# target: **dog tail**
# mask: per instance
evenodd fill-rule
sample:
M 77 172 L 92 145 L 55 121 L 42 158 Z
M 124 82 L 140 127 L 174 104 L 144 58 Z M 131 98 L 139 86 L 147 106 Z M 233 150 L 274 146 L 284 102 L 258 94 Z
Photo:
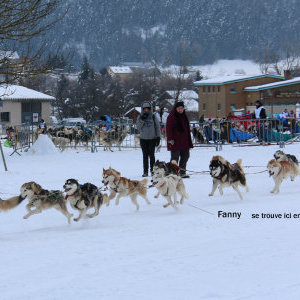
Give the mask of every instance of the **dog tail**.
M 20 196 L 14 196 L 16 197 L 12 197 L 6 200 L 1 200 L 0 198 L 0 211 L 6 211 L 12 209 L 21 203 L 25 198 L 23 198 Z
M 148 181 L 148 179 L 146 178 L 141 181 L 140 182 L 141 185 L 145 187 L 147 187 Z
M 170 162 L 174 165 L 178 166 L 177 162 L 175 161 L 177 160 L 173 160 Z

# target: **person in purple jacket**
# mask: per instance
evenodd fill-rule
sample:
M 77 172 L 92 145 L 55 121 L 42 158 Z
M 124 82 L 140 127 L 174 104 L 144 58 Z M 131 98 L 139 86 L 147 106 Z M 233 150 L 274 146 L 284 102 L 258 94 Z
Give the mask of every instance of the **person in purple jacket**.
M 193 147 L 190 130 L 189 121 L 186 115 L 184 107 L 184 103 L 182 101 L 178 101 L 174 106 L 167 119 L 166 127 L 167 143 L 167 148 L 171 153 L 171 161 L 174 160 L 178 163 L 179 160 L 179 166 L 181 169 L 180 174 L 182 178 L 190 178 L 186 173 L 186 166 L 190 155 L 189 150 Z

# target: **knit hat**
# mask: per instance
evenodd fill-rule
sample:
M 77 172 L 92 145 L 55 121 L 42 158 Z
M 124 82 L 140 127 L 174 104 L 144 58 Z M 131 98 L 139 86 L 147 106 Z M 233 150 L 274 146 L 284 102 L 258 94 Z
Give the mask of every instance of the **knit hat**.
M 177 101 L 179 102 L 175 103 L 175 106 L 174 104 L 175 109 L 179 107 L 183 107 L 184 109 L 184 102 L 182 101 Z
M 151 105 L 150 102 L 144 102 L 142 105 L 142 109 L 147 108 L 151 109 Z

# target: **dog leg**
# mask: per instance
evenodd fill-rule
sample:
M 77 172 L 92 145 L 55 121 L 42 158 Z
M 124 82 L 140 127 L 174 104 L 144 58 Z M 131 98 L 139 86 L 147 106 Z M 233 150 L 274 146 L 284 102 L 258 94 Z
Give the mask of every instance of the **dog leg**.
M 81 211 L 80 209 L 80 213 L 78 217 L 73 219 L 74 221 L 78 222 L 82 217 L 83 216 L 86 214 L 86 209 L 82 209 Z
M 66 216 L 68 220 L 68 224 L 72 223 L 71 222 L 71 218 L 73 217 L 73 214 L 70 214 L 67 209 L 66 207 L 60 207 L 55 209 L 59 210 L 59 211 L 64 215 Z
M 159 190 L 158 192 L 154 197 L 154 198 L 158 198 L 160 194 Z
M 127 196 L 122 193 L 119 193 L 115 201 L 115 205 L 119 205 L 119 202 L 120 198 L 125 196 Z
M 133 203 L 136 207 L 137 211 L 139 211 L 139 205 L 137 201 L 137 195 L 135 194 L 131 195 L 130 196 L 130 197 Z
M 241 200 L 243 200 L 242 194 L 241 193 L 237 185 L 232 185 L 233 189 L 237 192 Z
M 146 190 L 143 194 L 139 194 L 146 202 L 149 206 L 151 203 L 148 198 L 147 196 L 147 192 Z
M 276 179 L 275 183 L 275 187 L 273 191 L 273 193 L 278 194 L 280 190 L 279 189 L 281 184 L 283 180 L 281 179 Z
M 94 202 L 94 206 L 95 210 L 93 214 L 87 214 L 87 217 L 92 218 L 98 215 L 99 214 L 100 206 L 99 204 L 98 206 L 98 196 L 96 196 L 93 202 Z
M 106 199 L 105 204 L 106 202 L 106 206 L 109 206 L 110 200 L 111 200 L 116 196 L 116 192 L 114 190 L 110 190 L 110 195 Z
M 211 193 L 210 192 L 209 196 L 213 196 L 218 186 L 218 181 L 217 183 L 214 179 L 213 181 L 213 185 Z
M 28 204 L 26 207 L 26 208 L 28 212 L 23 218 L 26 219 L 30 217 L 31 215 L 38 214 L 42 212 L 42 210 L 37 208 L 35 210 L 31 210 L 30 207 L 32 207 L 32 204 Z
M 223 196 L 223 188 L 221 184 L 220 184 L 218 188 L 221 196 L 222 194 Z
M 175 190 L 174 197 L 174 206 L 172 207 L 177 208 L 177 204 L 179 203 L 177 200 L 177 194 Z

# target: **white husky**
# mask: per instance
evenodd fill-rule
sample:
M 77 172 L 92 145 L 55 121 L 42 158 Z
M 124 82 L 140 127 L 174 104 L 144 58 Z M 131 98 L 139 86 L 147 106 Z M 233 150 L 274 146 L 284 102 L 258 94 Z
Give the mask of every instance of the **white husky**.
M 176 175 L 172 174 L 165 176 L 160 176 L 156 174 L 155 173 L 152 177 L 153 186 L 157 187 L 158 193 L 155 197 L 157 199 L 160 194 L 169 202 L 166 204 L 162 206 L 166 207 L 170 205 L 175 208 L 176 208 L 178 203 L 177 198 L 177 192 L 181 195 L 180 204 L 184 204 L 184 199 L 188 199 L 189 197 L 187 193 L 186 194 L 185 186 L 183 182 L 182 178 Z M 172 201 L 172 196 L 174 199 L 174 201 Z

